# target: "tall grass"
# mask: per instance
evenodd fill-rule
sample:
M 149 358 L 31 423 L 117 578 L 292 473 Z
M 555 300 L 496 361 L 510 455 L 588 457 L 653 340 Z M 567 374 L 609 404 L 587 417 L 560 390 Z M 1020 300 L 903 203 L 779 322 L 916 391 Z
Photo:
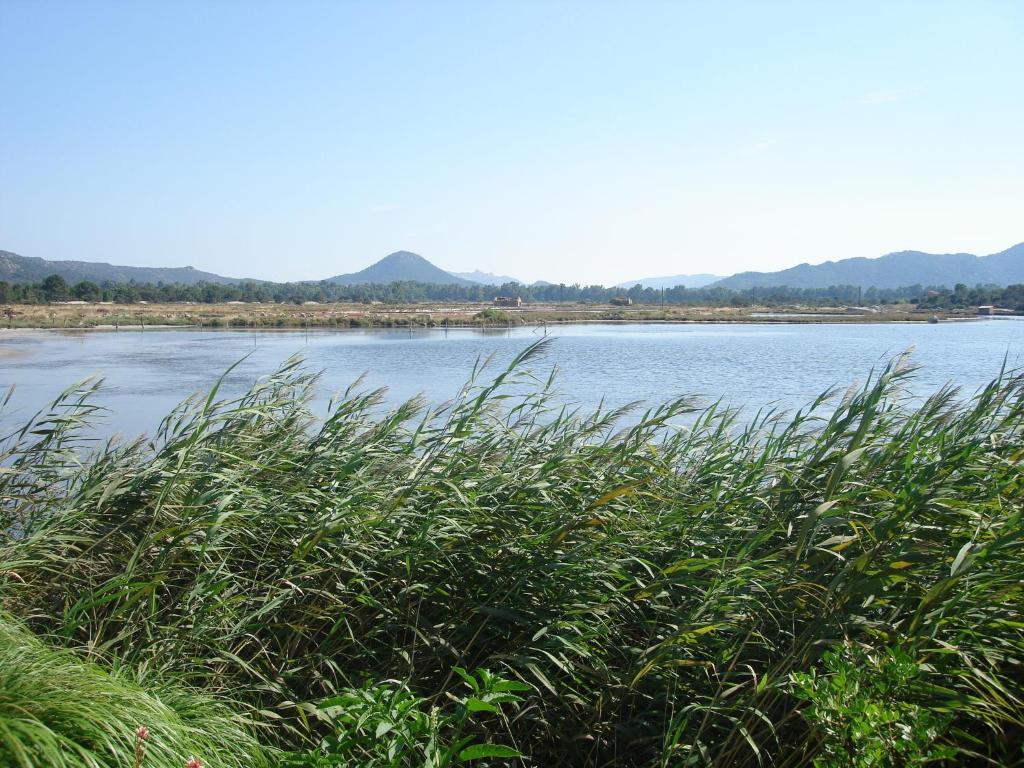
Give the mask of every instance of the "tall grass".
M 0 616 L 0 765 L 21 768 L 129 767 L 135 765 L 137 745 L 146 768 L 181 768 L 190 756 L 216 756 L 216 766 L 243 768 L 270 766 L 273 755 L 258 744 L 251 727 L 228 707 L 200 693 L 158 681 L 139 681 L 123 670 L 116 675 L 65 650 L 51 649 L 9 617 Z M 140 745 L 136 740 L 136 730 L 141 726 L 148 728 L 148 738 Z
M 934 746 L 977 764 L 1020 765 L 1024 730 L 1024 602 L 1022 598 L 1024 385 L 1009 372 L 967 401 L 949 388 L 916 405 L 903 396 L 900 383 L 914 371 L 900 358 L 842 397 L 829 392 L 797 414 L 762 413 L 751 419 L 683 397 L 643 412 L 566 410 L 551 393 L 552 381 L 529 376 L 546 344 L 530 347 L 491 379 L 482 367 L 453 402 L 435 410 L 416 400 L 384 412 L 382 392 L 353 388 L 338 399 L 324 422 L 314 422 L 307 406 L 316 381 L 295 359 L 237 399 L 195 398 L 169 415 L 152 441 L 85 447 L 93 383 L 72 389 L 2 446 L 0 564 L 3 605 L 33 627 L 125 667 L 142 668 L 236 700 L 270 726 L 278 746 L 303 747 L 320 738 L 310 705 L 344 691 L 393 679 L 433 704 L 443 705 L 463 683 L 454 668 L 487 668 L 531 686 L 515 716 L 485 721 L 496 742 L 511 745 L 535 765 L 808 765 L 836 752 L 836 730 L 808 700 L 808 673 L 835 675 L 823 656 L 899 653 L 915 670 L 884 696 L 901 700 L 884 711 L 930 713 Z

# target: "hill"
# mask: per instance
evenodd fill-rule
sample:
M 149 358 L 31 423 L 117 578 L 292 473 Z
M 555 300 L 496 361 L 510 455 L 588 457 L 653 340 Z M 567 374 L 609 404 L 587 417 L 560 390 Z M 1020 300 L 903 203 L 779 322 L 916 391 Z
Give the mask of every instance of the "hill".
M 326 278 L 326 282 L 347 285 L 370 284 L 368 283 L 385 284 L 401 281 L 441 284 L 472 285 L 474 282 L 444 271 L 419 255 L 408 251 L 396 251 L 372 265 L 358 272 Z
M 627 289 L 631 288 L 638 284 L 645 288 L 671 288 L 682 285 L 688 288 L 699 288 L 723 279 L 722 275 L 715 275 L 704 273 L 698 274 L 681 274 L 669 276 L 643 278 L 619 283 L 615 287 Z
M 39 282 L 49 275 L 58 274 L 71 284 L 86 280 L 101 284 L 108 281 L 113 282 L 168 283 L 193 284 L 203 282 L 227 284 L 243 282 L 235 278 L 229 278 L 196 269 L 190 266 L 165 268 L 137 267 L 78 261 L 52 261 L 37 257 L 27 257 L 6 251 L 0 251 L 0 280 L 16 283 Z
M 960 282 L 972 286 L 979 284 L 995 284 L 1004 286 L 1024 282 L 1024 242 L 1001 252 L 986 256 L 977 256 L 969 253 L 933 254 L 917 251 L 905 251 L 892 253 L 876 258 L 852 258 L 813 265 L 806 263 L 776 272 L 743 272 L 715 282 L 712 286 L 738 290 L 747 290 L 758 287 L 785 286 L 796 288 L 826 288 L 833 285 L 853 285 L 865 288 L 894 288 L 918 284 L 951 287 Z

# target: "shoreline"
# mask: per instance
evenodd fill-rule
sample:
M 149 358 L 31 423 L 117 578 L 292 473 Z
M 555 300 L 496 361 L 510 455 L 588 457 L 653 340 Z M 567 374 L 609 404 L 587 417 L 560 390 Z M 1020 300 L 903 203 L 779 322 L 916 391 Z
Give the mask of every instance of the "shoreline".
M 775 318 L 639 319 L 587 319 L 555 320 L 533 323 L 490 324 L 470 323 L 428 324 L 377 324 L 343 325 L 322 324 L 273 326 L 269 325 L 219 325 L 215 326 L 195 324 L 154 324 L 67 326 L 21 326 L 0 328 L 0 340 L 6 335 L 43 332 L 76 333 L 136 333 L 170 331 L 190 331 L 206 333 L 231 332 L 279 332 L 283 333 L 316 332 L 379 331 L 383 330 L 400 331 L 484 331 L 497 332 L 515 329 L 543 329 L 545 325 L 551 327 L 606 325 L 677 325 L 681 326 L 698 325 L 929 325 L 934 323 L 922 318 L 894 318 L 882 319 L 851 317 L 829 318 L 817 317 L 804 319 Z M 940 323 L 972 323 L 990 318 L 972 317 L 949 317 L 940 319 Z
M 138 331 L 176 329 L 213 330 L 325 330 L 383 328 L 414 329 L 430 328 L 502 330 L 514 327 L 532 327 L 607 324 L 653 324 L 676 325 L 711 324 L 893 324 L 965 321 L 989 319 L 964 310 L 935 312 L 908 305 L 881 306 L 874 312 L 854 312 L 852 308 L 799 305 L 787 307 L 757 305 L 748 307 L 690 306 L 535 305 L 519 308 L 501 308 L 486 304 L 436 304 L 373 306 L 345 304 L 301 305 L 262 304 L 242 305 L 220 304 L 86 305 L 14 305 L 1 330 Z

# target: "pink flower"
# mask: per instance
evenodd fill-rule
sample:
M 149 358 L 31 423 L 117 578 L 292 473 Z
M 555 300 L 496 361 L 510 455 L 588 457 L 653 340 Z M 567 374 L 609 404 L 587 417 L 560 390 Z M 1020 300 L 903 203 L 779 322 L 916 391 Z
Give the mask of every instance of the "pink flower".
M 191 756 L 185 765 L 185 768 L 204 768 L 203 762 L 199 759 L 193 756 Z
M 141 768 L 145 749 L 145 743 L 148 739 L 150 734 L 148 727 L 145 725 L 140 725 L 137 729 L 135 733 L 136 738 L 135 743 L 135 768 Z

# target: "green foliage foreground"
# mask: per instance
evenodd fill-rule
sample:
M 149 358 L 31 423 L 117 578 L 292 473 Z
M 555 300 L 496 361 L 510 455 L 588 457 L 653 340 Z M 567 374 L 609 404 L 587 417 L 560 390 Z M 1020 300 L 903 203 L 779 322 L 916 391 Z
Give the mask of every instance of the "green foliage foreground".
M 146 723 L 150 733 L 141 747 L 146 766 L 157 768 L 182 768 L 189 755 L 216 754 L 216 765 L 228 768 L 259 768 L 270 765 L 268 751 L 260 746 L 246 722 L 224 705 L 200 693 L 155 681 L 144 687 L 124 674 L 113 674 L 66 651 L 49 648 L 11 618 L 0 615 L 0 765 L 8 767 L 134 766 L 137 745 L 136 729 Z
M 471 382 L 454 402 L 435 412 L 414 401 L 385 413 L 380 392 L 347 391 L 321 423 L 306 408 L 316 379 L 293 361 L 238 400 L 192 400 L 169 416 L 153 440 L 88 447 L 84 429 L 98 414 L 90 399 L 94 383 L 73 389 L 4 444 L 0 461 L 0 596 L 4 608 L 37 633 L 106 669 L 135 670 L 155 687 L 171 685 L 234 701 L 236 714 L 255 723 L 270 757 L 301 765 L 410 765 L 451 763 L 557 765 L 885 766 L 929 764 L 1020 765 L 1023 724 L 1024 383 L 1008 373 L 966 402 L 947 389 L 916 405 L 899 392 L 910 371 L 900 359 L 843 398 L 824 396 L 796 415 L 760 414 L 750 423 L 728 410 L 680 399 L 623 421 L 624 411 L 570 412 L 524 372 L 544 345 L 535 345 L 485 386 Z M 0 727 L 10 727 L 10 712 L 48 694 L 6 663 L 0 682 Z M 105 707 L 92 726 L 106 738 L 130 744 L 133 717 Z M 89 762 L 64 740 L 67 765 L 131 765 L 123 759 Z M 85 726 L 43 717 L 47 727 L 74 741 Z M 237 737 L 225 719 L 210 718 L 224 746 Z M 207 766 L 234 765 L 230 752 L 209 748 Z

